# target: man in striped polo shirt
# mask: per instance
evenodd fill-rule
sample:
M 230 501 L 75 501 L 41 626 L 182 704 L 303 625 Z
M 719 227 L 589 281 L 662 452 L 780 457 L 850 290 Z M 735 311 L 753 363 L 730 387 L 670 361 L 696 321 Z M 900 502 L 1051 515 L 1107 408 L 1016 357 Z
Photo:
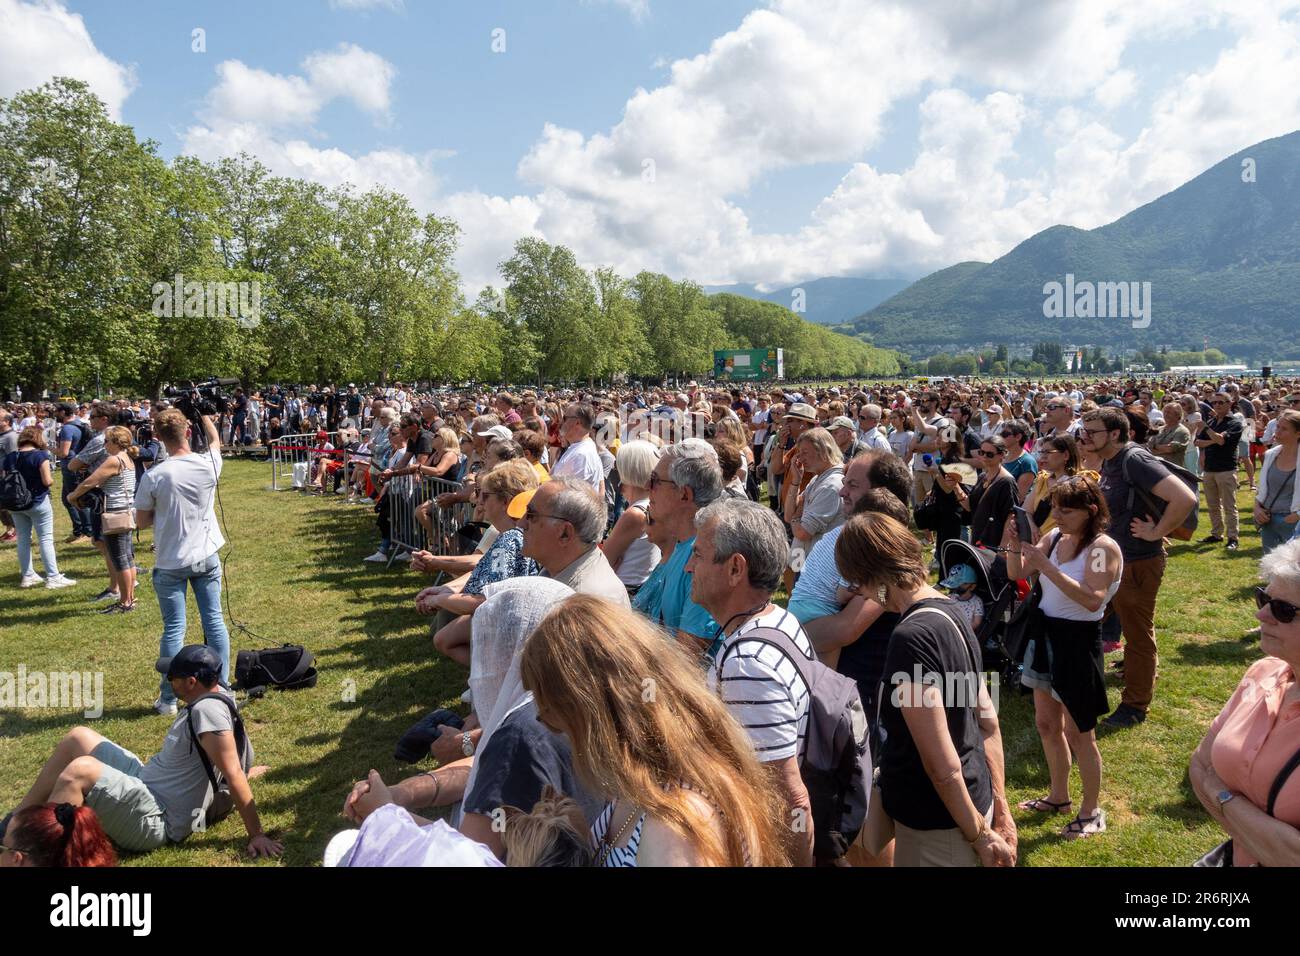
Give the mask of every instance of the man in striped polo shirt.
M 769 509 L 745 499 L 722 499 L 700 510 L 695 518 L 697 533 L 686 570 L 692 574 L 691 599 L 705 609 L 720 626 L 709 649 L 709 682 L 750 737 L 760 761 L 766 765 L 787 807 L 791 857 L 797 865 L 812 865 L 814 839 L 810 800 L 800 774 L 811 695 L 794 662 L 778 646 L 756 639 L 746 640 L 745 635 L 759 628 L 779 629 L 810 661 L 814 656 L 811 643 L 795 617 L 770 601 L 789 559 L 789 547 L 781 520 Z

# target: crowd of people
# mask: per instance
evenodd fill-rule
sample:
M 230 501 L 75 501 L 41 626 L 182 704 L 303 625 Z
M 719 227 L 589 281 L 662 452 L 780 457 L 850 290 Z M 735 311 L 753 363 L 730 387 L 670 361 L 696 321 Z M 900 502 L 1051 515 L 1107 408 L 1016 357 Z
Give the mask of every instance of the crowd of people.
M 313 441 L 307 490 L 344 492 L 375 507 L 377 548 L 366 562 L 406 561 L 420 578 L 411 613 L 430 617 L 431 651 L 468 668 L 465 716 L 437 710 L 415 736 L 437 768 L 393 783 L 365 769 L 342 809 L 357 826 L 332 843 L 327 862 L 353 865 L 413 862 L 448 853 L 484 865 L 1015 865 L 1018 818 L 1062 814 L 1062 839 L 1097 838 L 1107 831 L 1101 726 L 1115 732 L 1141 724 L 1158 704 L 1155 610 L 1170 547 L 1243 547 L 1236 499 L 1241 474 L 1252 491 L 1266 586 L 1256 590 L 1263 660 L 1254 664 L 1191 760 L 1195 794 L 1233 839 L 1236 863 L 1300 864 L 1300 743 L 1288 718 L 1299 708 L 1300 492 L 1294 477 L 1300 432 L 1300 383 L 1167 378 L 1046 384 L 951 381 L 839 387 L 746 385 L 499 391 L 403 386 L 237 390 L 226 414 L 205 422 L 211 447 L 259 445 L 292 436 Z M 0 464 L 31 489 L 32 504 L 12 512 L 23 587 L 37 583 L 29 538 L 36 533 L 48 588 L 74 584 L 57 573 L 50 495 L 57 466 L 73 534 L 96 540 L 110 575 L 102 598 L 124 614 L 137 600 L 132 537 L 205 470 L 218 478 L 220 455 L 192 453 L 175 417 L 146 402 L 14 407 L 0 414 L 0 443 L 16 431 L 17 443 Z M 65 737 L 6 829 L 5 848 L 31 862 L 57 860 L 48 812 L 76 831 L 88 805 L 118 847 L 140 851 L 189 834 L 176 821 L 212 801 L 205 768 L 181 770 L 167 748 L 147 764 L 83 727 Z M 165 612 L 158 712 L 174 715 L 177 696 L 205 712 L 197 739 L 230 784 L 255 854 L 280 852 L 260 828 L 232 718 L 221 701 L 230 656 L 219 604 L 221 538 L 213 525 L 156 539 L 154 589 Z M 1030 611 L 1017 674 L 1032 697 L 1051 790 L 1010 807 L 998 714 L 984 681 L 993 621 L 981 588 L 990 575 L 1015 584 Z M 867 775 L 827 785 L 821 770 L 827 674 L 842 676 Z M 410 516 L 430 543 L 423 549 L 393 530 L 395 479 L 449 482 Z M 198 596 L 210 655 L 191 663 L 182 647 L 186 580 Z M 456 548 L 435 534 L 440 513 L 472 512 Z M 1104 654 L 1122 649 L 1123 694 L 1111 706 Z M 960 540 L 982 559 L 939 569 L 945 543 Z M 1193 533 L 1202 490 L 1211 528 Z M 1068 786 L 1076 761 L 1083 791 L 1076 807 Z M 136 515 L 127 532 L 112 532 L 119 511 Z M 862 807 L 840 820 L 827 805 Z M 416 815 L 447 808 L 446 822 Z

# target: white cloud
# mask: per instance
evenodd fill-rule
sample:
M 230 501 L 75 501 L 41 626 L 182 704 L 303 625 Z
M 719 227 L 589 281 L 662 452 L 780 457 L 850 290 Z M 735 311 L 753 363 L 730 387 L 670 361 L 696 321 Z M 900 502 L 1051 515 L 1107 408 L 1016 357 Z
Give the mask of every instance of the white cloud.
M 1114 109 L 1132 97 L 1137 88 L 1137 78 L 1135 72 L 1129 69 L 1122 69 L 1116 71 L 1099 84 L 1094 91 L 1093 97 L 1101 107 L 1109 111 Z
M 284 76 L 251 67 L 238 60 L 225 61 L 217 67 L 218 82 L 209 93 L 200 120 L 184 133 L 183 152 L 209 160 L 245 152 L 256 156 L 276 174 L 301 177 L 333 188 L 349 183 L 363 190 L 382 186 L 404 193 L 416 207 L 426 212 L 434 208 L 439 186 L 434 164 L 451 153 L 435 150 L 417 154 L 397 148 L 377 148 L 356 156 L 338 148 L 317 146 L 308 140 L 321 138 L 312 127 L 322 109 L 335 99 L 346 99 L 380 123 L 387 122 L 396 70 L 385 58 L 346 42 L 334 50 L 314 52 L 303 60 L 303 75 Z
M 1154 198 L 1244 145 L 1300 127 L 1300 22 L 1285 17 L 1300 0 L 1088 0 L 976 0 L 960 5 L 934 0 L 770 0 L 697 56 L 676 60 L 661 86 L 633 91 L 615 125 L 592 133 L 546 123 L 516 169 L 527 189 L 515 196 L 442 192 L 434 169 L 439 155 L 380 148 L 358 156 L 313 144 L 310 127 L 325 102 L 344 97 L 379 121 L 391 114 L 392 66 L 372 53 L 350 46 L 308 57 L 299 76 L 277 76 L 234 61 L 225 64 L 202 124 L 187 132 L 186 150 L 210 157 L 247 149 L 281 172 L 331 184 L 386 185 L 406 193 L 419 208 L 455 217 L 463 231 L 457 260 L 468 294 L 499 279 L 495 269 L 519 237 L 533 234 L 571 247 L 586 266 L 611 265 L 628 274 L 648 268 L 703 281 L 783 283 L 836 274 L 917 274 L 972 258 L 990 260 L 1055 222 L 1094 228 Z M 773 175 L 813 163 L 841 164 L 845 172 L 834 190 L 799 219 L 770 232 L 755 229 L 744 208 L 751 190 Z M 1134 43 L 1155 44 L 1208 27 L 1231 37 L 1216 61 L 1155 90 L 1145 59 L 1124 57 Z M 902 170 L 881 169 L 866 159 L 894 128 L 903 108 L 915 109 L 919 126 L 914 156 Z M 1125 103 L 1148 115 L 1141 132 L 1126 138 L 1108 125 L 1108 115 Z
M 134 71 L 110 58 L 97 49 L 80 15 L 72 13 L 60 2 L 53 0 L 32 3 L 15 0 L 0 0 L 0 96 L 8 97 L 20 91 L 37 87 L 57 76 L 68 76 L 85 81 L 105 103 L 111 118 L 120 121 L 122 104 L 136 86 Z
M 386 120 L 391 101 L 390 88 L 396 73 L 395 68 L 381 57 L 352 44 L 343 43 L 335 50 L 312 53 L 302 63 L 306 76 L 275 74 L 249 66 L 238 60 L 223 61 L 217 68 L 219 81 L 208 95 L 206 114 L 212 123 L 257 123 L 269 127 L 296 127 L 312 123 L 325 105 L 336 98 L 351 99 L 358 108 L 380 120 Z

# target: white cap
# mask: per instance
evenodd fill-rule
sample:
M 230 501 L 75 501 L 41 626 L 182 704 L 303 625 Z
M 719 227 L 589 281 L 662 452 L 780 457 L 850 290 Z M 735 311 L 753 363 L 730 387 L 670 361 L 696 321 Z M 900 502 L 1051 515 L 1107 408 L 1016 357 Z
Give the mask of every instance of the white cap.
M 502 425 L 491 426 L 487 431 L 475 433 L 479 437 L 500 439 L 503 440 L 511 440 L 512 434 L 508 428 Z

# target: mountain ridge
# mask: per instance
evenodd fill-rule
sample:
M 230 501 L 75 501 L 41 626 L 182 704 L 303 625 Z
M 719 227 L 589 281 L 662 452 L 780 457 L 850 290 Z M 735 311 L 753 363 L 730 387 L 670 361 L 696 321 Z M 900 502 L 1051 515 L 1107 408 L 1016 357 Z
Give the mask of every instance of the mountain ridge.
M 1275 342 L 1295 336 L 1300 307 L 1300 130 L 1240 149 L 1182 185 L 1091 231 L 1058 224 L 1034 234 L 991 263 L 964 262 L 932 273 L 845 324 L 854 334 L 879 346 L 904 349 L 917 355 L 993 344 L 1021 345 L 1043 340 L 1131 348 L 1153 345 L 1200 349 L 1206 342 L 1234 355 L 1267 358 Z M 1047 318 L 1043 313 L 1046 283 L 1063 281 L 1068 273 L 1080 282 L 1152 282 L 1152 322 L 1148 328 L 1135 328 L 1124 318 Z M 1255 178 L 1245 176 L 1247 159 Z

